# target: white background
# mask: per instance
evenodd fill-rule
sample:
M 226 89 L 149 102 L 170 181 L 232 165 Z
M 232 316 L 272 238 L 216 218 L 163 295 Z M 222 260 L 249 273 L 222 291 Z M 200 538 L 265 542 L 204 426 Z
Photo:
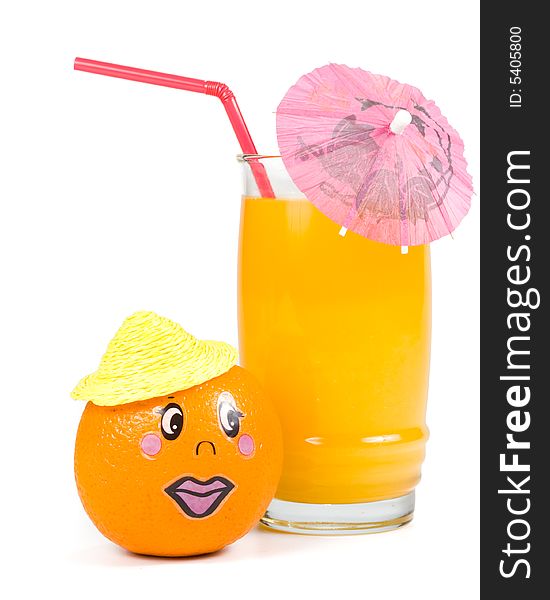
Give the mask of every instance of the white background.
M 433 354 L 428 417 L 431 433 L 413 524 L 390 534 L 341 538 L 308 538 L 256 530 L 218 555 L 194 559 L 168 560 L 131 556 L 98 534 L 80 506 L 72 475 L 72 450 L 82 406 L 68 397 L 78 378 L 94 370 L 106 345 L 125 316 L 139 309 L 151 309 L 174 319 L 198 336 L 236 342 L 236 249 L 240 195 L 240 170 L 234 158 L 239 149 L 218 99 L 72 71 L 72 60 L 80 56 L 226 82 L 235 92 L 260 152 L 276 152 L 274 112 L 285 91 L 300 75 L 329 62 L 342 62 L 414 84 L 436 102 L 465 141 L 467 157 L 477 190 L 479 167 L 478 3 L 423 0 L 382 2 L 277 0 L 273 1 L 35 1 L 2 2 L 0 13 L 0 179 L 2 431 L 2 572 L 3 597 L 142 598 L 165 596 L 177 598 L 320 598 L 353 597 L 472 599 L 478 596 L 478 199 L 454 237 L 433 244 Z

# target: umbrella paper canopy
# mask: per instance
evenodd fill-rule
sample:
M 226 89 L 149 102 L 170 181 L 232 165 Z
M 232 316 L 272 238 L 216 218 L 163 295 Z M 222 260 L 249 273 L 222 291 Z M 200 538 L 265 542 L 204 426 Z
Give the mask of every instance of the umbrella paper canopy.
M 293 180 L 310 201 L 327 216 L 342 226 L 375 241 L 402 246 L 426 244 L 452 232 L 469 210 L 472 191 L 471 176 L 467 173 L 461 138 L 443 116 L 433 101 L 426 100 L 418 89 L 360 69 L 330 64 L 303 76 L 287 93 L 277 109 L 277 133 L 280 151 L 286 167 Z

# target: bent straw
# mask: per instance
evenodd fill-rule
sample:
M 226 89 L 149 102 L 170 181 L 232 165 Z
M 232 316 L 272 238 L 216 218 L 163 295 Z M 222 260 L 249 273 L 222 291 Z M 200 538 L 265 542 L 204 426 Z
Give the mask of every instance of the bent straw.
M 86 72 L 168 87 L 190 91 L 218 97 L 221 101 L 226 111 L 243 153 L 253 155 L 258 154 L 234 95 L 226 84 L 185 77 L 125 66 L 81 58 L 76 58 L 74 62 L 74 69 Z M 252 159 L 249 163 L 261 196 L 267 198 L 274 198 L 275 195 L 268 178 L 264 165 L 257 161 Z

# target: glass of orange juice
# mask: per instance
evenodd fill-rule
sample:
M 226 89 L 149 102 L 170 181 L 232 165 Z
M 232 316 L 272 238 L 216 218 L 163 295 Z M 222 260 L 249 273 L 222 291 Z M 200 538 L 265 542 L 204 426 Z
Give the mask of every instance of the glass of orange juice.
M 429 370 L 431 314 L 430 257 L 428 246 L 411 247 L 404 256 L 399 248 L 374 242 L 348 231 L 345 237 L 339 235 L 340 226 L 321 214 L 294 186 L 279 157 L 240 156 L 244 171 L 244 190 L 240 221 L 238 300 L 240 357 L 242 365 L 257 377 L 276 406 L 282 425 L 285 451 L 283 471 L 276 496 L 261 521 L 270 528 L 303 533 L 356 533 L 394 529 L 411 520 L 414 509 L 414 488 L 418 482 L 428 434 L 425 417 Z M 260 198 L 250 167 L 251 160 L 263 162 L 277 198 Z

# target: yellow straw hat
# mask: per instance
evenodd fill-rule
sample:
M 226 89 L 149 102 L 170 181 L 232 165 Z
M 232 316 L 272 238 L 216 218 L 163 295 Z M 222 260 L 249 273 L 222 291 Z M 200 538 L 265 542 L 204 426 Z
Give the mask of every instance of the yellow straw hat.
M 152 312 L 141 311 L 134 314 L 126 319 L 110 343 L 96 372 L 83 378 L 71 393 L 72 399 L 89 401 L 102 406 L 115 406 L 165 395 L 189 388 L 225 373 L 236 364 L 238 358 L 236 348 L 224 342 L 198 340 L 177 324 Z

